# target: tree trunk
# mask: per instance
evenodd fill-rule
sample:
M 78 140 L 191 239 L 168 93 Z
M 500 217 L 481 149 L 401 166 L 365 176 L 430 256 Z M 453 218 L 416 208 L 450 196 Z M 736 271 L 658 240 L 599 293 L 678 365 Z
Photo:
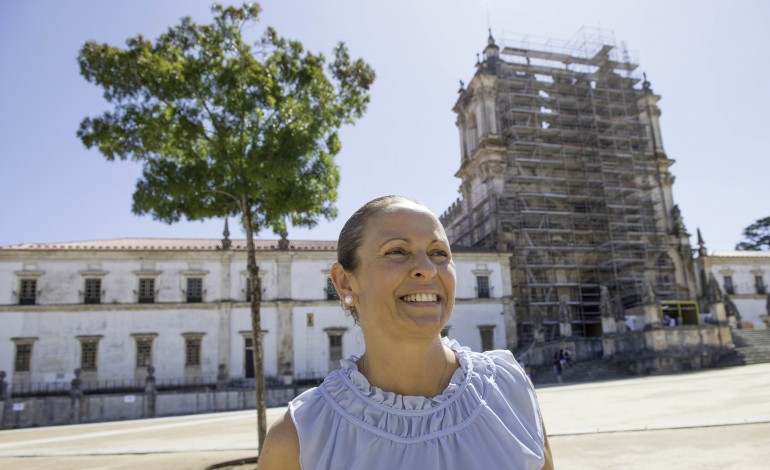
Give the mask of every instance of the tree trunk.
M 244 204 L 243 213 L 243 225 L 246 233 L 247 253 L 247 267 L 249 278 L 248 287 L 250 291 L 251 305 L 251 315 L 253 354 L 253 361 L 256 399 L 257 425 L 257 435 L 259 452 L 261 453 L 267 430 L 264 370 L 264 355 L 261 328 L 261 285 L 259 277 L 259 268 L 256 262 L 256 253 L 253 236 L 254 232 L 251 222 L 251 208 Z

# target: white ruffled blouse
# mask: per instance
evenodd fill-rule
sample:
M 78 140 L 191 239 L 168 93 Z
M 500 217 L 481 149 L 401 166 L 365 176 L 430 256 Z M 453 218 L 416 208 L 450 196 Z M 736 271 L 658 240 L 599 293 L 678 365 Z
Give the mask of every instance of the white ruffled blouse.
M 400 395 L 372 387 L 356 366 L 357 356 L 341 361 L 342 368 L 330 373 L 319 387 L 306 391 L 289 404 L 289 409 L 298 433 L 300 445 L 300 461 L 303 469 L 360 469 L 375 470 L 408 469 L 426 470 L 517 469 L 541 469 L 544 463 L 544 437 L 540 413 L 532 384 L 509 351 L 501 350 L 477 354 L 451 340 L 444 339 L 444 344 L 456 351 L 460 365 L 442 394 L 431 398 Z

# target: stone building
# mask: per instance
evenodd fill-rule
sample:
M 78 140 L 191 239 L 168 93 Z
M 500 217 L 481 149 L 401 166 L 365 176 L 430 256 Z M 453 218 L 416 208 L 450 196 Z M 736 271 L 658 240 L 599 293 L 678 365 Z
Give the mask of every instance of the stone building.
M 511 278 L 517 316 L 515 333 L 508 337 L 512 347 L 569 337 L 596 338 L 619 331 L 605 319 L 650 326 L 658 325 L 666 309 L 677 314 L 681 324 L 698 324 L 699 317 L 692 251 L 680 211 L 672 198 L 673 177 L 668 168 L 675 162 L 667 156 L 663 146 L 658 100 L 648 80 L 639 76 L 636 65 L 624 47 L 618 48 L 610 35 L 584 30 L 572 42 L 562 44 L 551 40 L 542 45 L 508 41 L 500 48 L 491 34 L 482 56 L 477 61 L 475 74 L 466 87 L 462 82 L 454 109 L 460 136 L 460 164 L 456 175 L 460 180 L 460 198 L 441 216 L 452 244 L 513 252 Z M 645 314 L 644 306 L 653 301 L 659 313 Z
M 708 305 L 710 297 L 721 296 L 725 304 L 727 316 L 732 326 L 751 329 L 765 330 L 770 328 L 770 291 L 766 283 L 770 276 L 770 251 L 708 251 L 701 235 L 698 230 L 699 255 L 695 262 L 701 305 Z M 708 307 L 701 310 L 708 311 Z
M 6 371 L 11 388 L 51 384 L 70 385 L 75 369 L 80 369 L 79 384 L 144 382 L 149 365 L 153 367 L 156 384 L 199 382 L 235 381 L 252 378 L 252 338 L 247 290 L 245 242 L 237 240 L 125 239 L 0 246 L 0 370 Z M 336 258 L 336 241 L 257 241 L 256 247 L 262 287 L 262 327 L 264 334 L 265 368 L 268 379 L 283 383 L 310 382 L 321 378 L 344 357 L 362 353 L 362 333 L 342 310 L 327 275 Z M 506 331 L 514 319 L 510 285 L 509 254 L 485 250 L 458 250 L 455 254 L 458 281 L 456 310 L 448 326 L 448 335 L 475 350 L 506 347 Z

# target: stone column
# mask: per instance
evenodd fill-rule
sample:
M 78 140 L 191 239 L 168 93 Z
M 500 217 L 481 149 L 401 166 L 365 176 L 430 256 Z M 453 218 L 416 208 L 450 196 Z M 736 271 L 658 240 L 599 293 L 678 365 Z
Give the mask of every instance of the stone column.
M 8 390 L 8 385 L 6 381 L 5 382 L 6 372 L 1 370 L 0 371 L 0 402 L 5 401 L 9 397 Z M 2 409 L 0 406 L 0 413 Z
M 545 339 L 544 337 L 543 324 L 543 318 L 542 314 L 536 306 L 535 307 L 531 307 L 532 309 L 531 317 L 533 325 L 533 335 L 535 343 L 543 343 Z
M 291 273 L 292 255 L 288 252 L 284 252 L 278 257 L 277 267 L 278 298 L 282 299 L 277 302 L 276 314 L 277 318 L 277 332 L 278 349 L 277 354 L 278 376 L 284 376 L 290 373 L 293 375 L 294 364 L 294 349 L 293 312 L 289 301 L 292 297 Z
M 81 415 L 83 411 L 84 400 L 82 388 L 81 369 L 78 368 L 73 370 L 74 377 L 71 381 L 70 395 L 71 413 L 70 419 L 72 424 L 78 424 L 80 421 Z
M 227 221 L 225 230 L 226 234 L 222 244 L 228 248 L 223 250 L 221 261 L 221 300 L 218 304 L 217 353 L 217 363 L 231 364 L 230 352 L 231 338 L 232 305 L 234 301 L 238 301 L 237 294 L 233 295 L 233 291 L 239 292 L 238 286 L 238 282 L 234 283 L 231 275 L 232 267 L 232 252 L 229 250 L 230 242 L 228 238 Z
M 216 388 L 217 391 L 224 391 L 227 387 L 227 382 L 229 377 L 227 367 L 223 362 L 218 365 L 218 370 Z
M 600 311 L 602 326 L 602 331 L 604 335 L 609 334 L 617 333 L 617 327 L 615 319 L 613 315 L 613 308 L 612 303 L 608 289 L 606 286 L 601 286 L 600 291 Z
M 572 336 L 572 316 L 565 299 L 561 299 L 559 305 L 559 321 L 560 335 L 564 338 L 568 338 Z
M 643 308 L 645 323 L 645 329 L 657 328 L 661 326 L 659 307 L 657 296 L 649 279 L 645 279 L 643 287 Z
M 518 346 L 518 332 L 516 323 L 515 306 L 510 297 L 503 297 L 503 312 L 506 335 L 506 339 L 507 347 L 512 350 Z
M 5 371 L 0 371 L 0 428 L 6 427 L 6 422 L 5 418 L 6 414 L 6 401 L 9 397 L 8 389 L 8 385 L 5 379 L 6 375 Z
M 156 385 L 156 380 L 154 376 L 155 368 L 152 366 L 147 366 L 147 375 L 145 379 L 145 388 L 144 392 L 145 396 L 145 417 L 156 417 L 156 400 L 157 396 Z

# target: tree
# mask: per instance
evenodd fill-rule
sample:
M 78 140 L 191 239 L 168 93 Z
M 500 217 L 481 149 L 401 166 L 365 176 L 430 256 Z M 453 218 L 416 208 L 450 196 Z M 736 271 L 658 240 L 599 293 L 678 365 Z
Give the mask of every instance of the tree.
M 141 163 L 143 170 L 133 195 L 133 213 L 151 215 L 157 220 L 173 223 L 183 218 L 198 220 L 231 216 L 239 218 L 246 235 L 256 388 L 258 440 L 260 451 L 266 434 L 263 350 L 261 338 L 259 271 L 255 256 L 254 235 L 266 227 L 278 233 L 285 231 L 287 219 L 296 226 L 313 227 L 321 217 L 334 218 L 339 174 L 333 159 L 341 148 L 337 130 L 362 116 L 370 99 L 368 92 L 375 76 L 370 66 L 360 59 L 352 61 L 344 44 L 338 43 L 332 60 L 304 50 L 302 43 L 282 38 L 269 26 L 253 47 L 243 39 L 244 28 L 257 22 L 261 8 L 254 2 L 238 8 L 212 5 L 213 23 L 197 25 L 188 16 L 159 36 L 154 43 L 139 35 L 127 40 L 125 49 L 88 41 L 78 54 L 81 76 L 104 89 L 104 96 L 113 108 L 95 118 L 85 117 L 76 133 L 87 148 L 96 147 L 108 161 L 132 159 Z
M 770 250 L 770 217 L 765 217 L 758 220 L 744 229 L 743 234 L 745 240 L 736 245 L 736 250 Z

